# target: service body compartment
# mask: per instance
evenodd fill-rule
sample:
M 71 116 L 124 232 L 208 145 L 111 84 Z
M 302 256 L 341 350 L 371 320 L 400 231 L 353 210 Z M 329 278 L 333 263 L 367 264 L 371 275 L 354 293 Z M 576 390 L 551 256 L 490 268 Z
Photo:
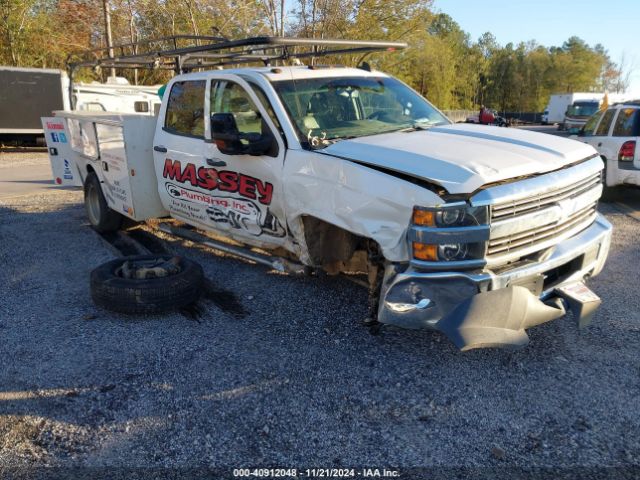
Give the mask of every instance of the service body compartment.
M 57 185 L 68 186 L 82 186 L 82 178 L 78 169 L 79 165 L 72 160 L 76 154 L 71 148 L 69 141 L 70 136 L 65 119 L 57 117 L 42 117 L 41 120 L 46 142 L 48 146 L 48 152 L 54 181 Z
M 55 112 L 57 122 L 64 119 L 65 131 L 69 137 L 69 156 L 75 167 L 85 177 L 89 167 L 95 171 L 101 182 L 104 195 L 110 208 L 119 213 L 137 221 L 166 216 L 168 213 L 162 205 L 158 194 L 152 151 L 152 144 L 157 118 L 133 114 L 120 114 L 105 112 Z M 47 138 L 52 165 L 61 163 L 59 158 L 53 158 L 51 149 L 54 145 L 51 138 Z

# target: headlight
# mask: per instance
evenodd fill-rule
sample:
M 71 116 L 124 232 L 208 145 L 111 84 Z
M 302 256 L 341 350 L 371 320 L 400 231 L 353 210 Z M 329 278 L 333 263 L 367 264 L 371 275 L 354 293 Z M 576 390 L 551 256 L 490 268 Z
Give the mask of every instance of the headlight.
M 485 253 L 487 241 L 489 237 L 488 207 L 471 207 L 461 202 L 436 208 L 414 207 L 410 232 L 410 237 L 414 259 L 426 262 L 463 262 L 459 265 L 477 266 L 481 263 Z
M 440 228 L 470 226 L 486 224 L 488 221 L 488 211 L 486 207 L 472 207 L 463 206 L 459 207 L 427 208 L 423 207 L 414 207 L 413 214 L 413 222 L 415 225 Z

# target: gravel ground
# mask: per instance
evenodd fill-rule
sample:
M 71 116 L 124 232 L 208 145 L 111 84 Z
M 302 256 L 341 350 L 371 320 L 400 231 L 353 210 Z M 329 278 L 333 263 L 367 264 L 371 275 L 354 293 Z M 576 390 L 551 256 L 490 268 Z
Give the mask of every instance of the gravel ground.
M 32 152 L 28 151 L 22 152 L 14 150 L 6 151 L 0 151 L 0 172 L 2 169 L 21 168 L 32 166 L 40 166 L 44 165 L 48 166 L 48 161 L 46 153 L 36 151 Z
M 113 257 L 111 252 L 86 224 L 80 192 L 61 191 L 35 197 L 18 197 L 0 201 L 0 443 L 0 467 L 19 466 L 231 467 L 271 465 L 307 467 L 518 466 L 562 467 L 583 466 L 637 466 L 640 462 L 640 306 L 636 292 L 640 251 L 637 240 L 640 224 L 606 203 L 600 206 L 616 229 L 608 266 L 590 285 L 604 300 L 591 328 L 579 332 L 569 317 L 530 330 L 531 345 L 520 351 L 482 350 L 460 353 L 438 332 L 387 330 L 375 337 L 358 323 L 366 314 L 366 291 L 342 278 L 294 278 L 176 242 L 168 247 L 201 263 L 208 278 L 228 297 L 222 308 L 211 300 L 202 299 L 197 319 L 179 313 L 134 318 L 98 310 L 90 300 L 87 277 L 91 269 Z

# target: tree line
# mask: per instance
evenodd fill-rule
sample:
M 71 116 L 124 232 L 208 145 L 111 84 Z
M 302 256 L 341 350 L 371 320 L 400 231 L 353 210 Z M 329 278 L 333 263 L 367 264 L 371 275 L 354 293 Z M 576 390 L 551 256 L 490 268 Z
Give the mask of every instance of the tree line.
M 474 109 L 483 104 L 504 111 L 542 111 L 550 94 L 583 91 L 624 92 L 629 86 L 629 71 L 624 59 L 615 63 L 601 44 L 591 46 L 573 35 L 560 46 L 544 46 L 532 41 L 501 46 L 489 31 L 475 41 L 449 16 L 434 10 L 432 0 L 294 0 L 286 3 L 282 0 L 0 0 L 0 64 L 25 67 L 64 68 L 68 53 L 105 46 L 105 4 L 109 15 L 114 45 L 179 34 L 208 35 L 232 39 L 260 35 L 280 35 L 325 38 L 373 39 L 408 42 L 410 48 L 397 52 L 372 55 L 366 58 L 371 66 L 399 77 L 442 109 Z M 125 71 L 117 72 L 135 83 L 158 83 L 167 81 L 169 73 L 151 70 Z M 105 72 L 88 70 L 81 73 L 84 80 L 104 80 Z M 339 63 L 352 64 L 361 57 L 329 59 Z

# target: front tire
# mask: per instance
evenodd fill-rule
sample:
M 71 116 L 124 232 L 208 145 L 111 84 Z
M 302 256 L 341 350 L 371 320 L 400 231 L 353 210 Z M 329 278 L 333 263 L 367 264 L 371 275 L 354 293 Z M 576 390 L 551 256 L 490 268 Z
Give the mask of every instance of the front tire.
M 91 171 L 86 178 L 84 185 L 84 197 L 85 209 L 90 223 L 95 230 L 102 233 L 117 231 L 121 226 L 123 218 L 121 215 L 109 208 L 103 193 L 100 181 L 95 173 Z

